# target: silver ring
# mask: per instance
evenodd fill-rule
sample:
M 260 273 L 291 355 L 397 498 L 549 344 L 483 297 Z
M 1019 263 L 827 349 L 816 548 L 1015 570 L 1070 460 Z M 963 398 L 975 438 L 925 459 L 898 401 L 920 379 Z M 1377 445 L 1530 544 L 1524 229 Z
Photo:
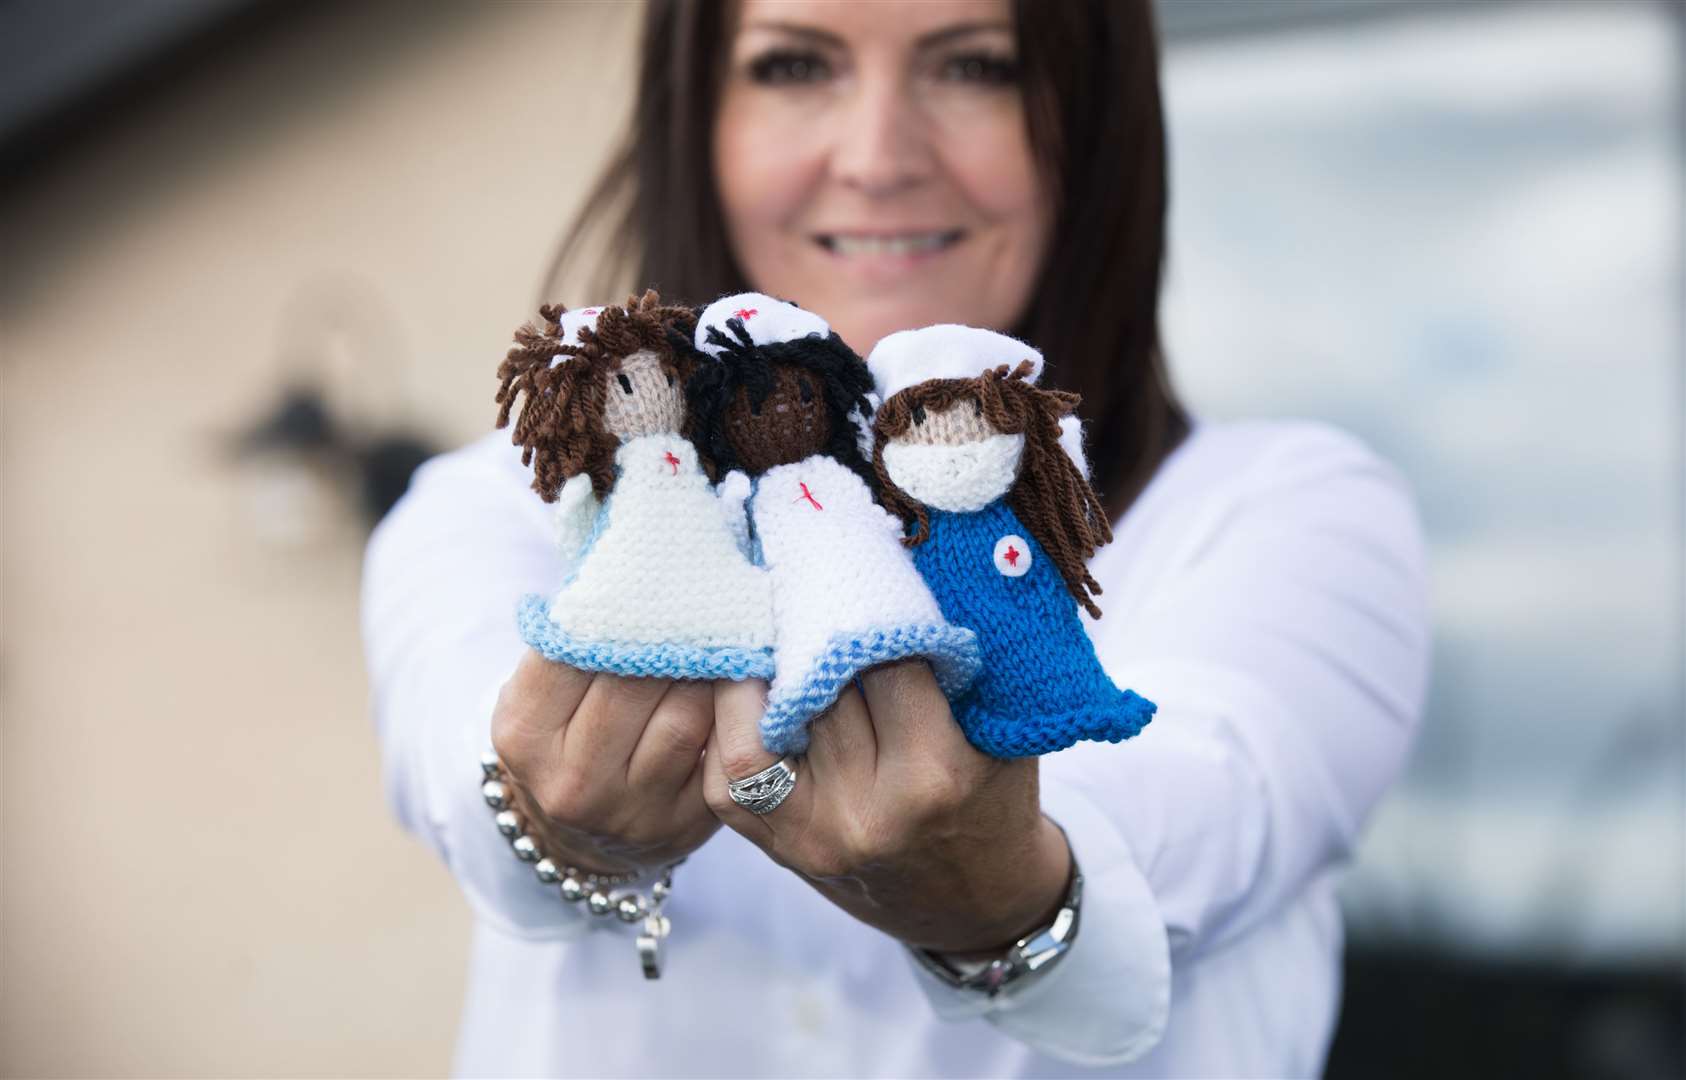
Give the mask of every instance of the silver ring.
M 788 755 L 772 765 L 751 776 L 728 783 L 728 792 L 733 802 L 756 815 L 765 815 L 778 807 L 793 791 L 797 782 L 796 759 Z

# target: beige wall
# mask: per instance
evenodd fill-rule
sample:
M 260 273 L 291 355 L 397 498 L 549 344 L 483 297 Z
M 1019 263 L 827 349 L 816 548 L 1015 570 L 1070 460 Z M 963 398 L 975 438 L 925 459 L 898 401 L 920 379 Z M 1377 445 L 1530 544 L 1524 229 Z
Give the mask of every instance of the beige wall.
M 262 543 L 247 511 L 245 477 L 220 459 L 217 440 L 270 403 L 281 355 L 325 296 L 351 296 L 382 314 L 376 356 L 340 342 L 333 390 L 369 421 L 416 420 L 454 443 L 489 427 L 494 364 L 535 294 L 551 242 L 624 116 L 635 8 L 618 4 L 457 6 L 363 4 L 306 11 L 118 117 L 0 207 L 0 448 L 3 452 L 3 907 L 0 911 L 0 1066 L 7 1075 L 427 1075 L 448 1069 L 466 957 L 467 912 L 446 872 L 387 816 L 366 702 L 355 606 L 363 535 L 348 514 L 291 546 Z

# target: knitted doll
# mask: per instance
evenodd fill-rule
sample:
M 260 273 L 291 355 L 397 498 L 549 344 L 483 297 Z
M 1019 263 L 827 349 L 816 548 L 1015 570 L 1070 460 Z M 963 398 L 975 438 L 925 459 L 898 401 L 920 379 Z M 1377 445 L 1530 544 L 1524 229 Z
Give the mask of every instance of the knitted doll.
M 523 639 L 548 658 L 588 671 L 692 679 L 772 677 L 772 613 L 769 575 L 748 561 L 689 440 L 683 437 L 685 361 L 673 351 L 670 330 L 689 334 L 696 316 L 687 308 L 662 305 L 653 289 L 625 305 L 570 311 L 548 306 L 541 309 L 541 321 L 518 330 L 515 344 L 500 368 L 498 427 L 506 426 L 518 397 L 526 395 L 512 434 L 534 472 L 533 488 L 556 505 L 559 548 L 570 569 L 554 597 L 527 596 L 518 610 Z
M 864 364 L 820 318 L 790 303 L 750 292 L 718 300 L 702 311 L 695 331 L 696 369 L 687 387 L 695 439 L 704 456 L 718 471 L 743 470 L 755 479 L 748 504 L 754 554 L 773 579 L 775 673 L 761 727 L 764 745 L 774 754 L 798 753 L 808 746 L 808 726 L 862 670 L 877 664 L 916 657 L 927 659 L 946 694 L 959 694 L 978 670 L 976 635 L 947 621 L 900 541 L 902 524 L 874 501 L 870 467 L 860 446 L 860 427 L 870 414 L 870 376 Z M 721 486 L 745 485 L 730 476 Z
M 993 757 L 1010 758 L 1050 753 L 1087 739 L 1114 742 L 1136 735 L 1156 710 L 1152 703 L 1113 684 L 1103 670 L 1078 615 L 1078 605 L 1099 618 L 1092 596 L 1101 590 L 1086 568 L 1087 559 L 1112 536 L 1102 506 L 1083 474 L 1079 431 L 1063 422 L 1077 405 L 1077 395 L 1038 389 L 1042 356 L 1013 338 L 985 330 L 946 325 L 893 334 L 879 342 L 868 361 L 884 403 L 876 415 L 874 461 L 884 503 L 906 521 L 914 560 L 950 621 L 976 629 L 983 651 L 983 669 L 968 692 L 953 702 L 954 714 L 974 746 Z

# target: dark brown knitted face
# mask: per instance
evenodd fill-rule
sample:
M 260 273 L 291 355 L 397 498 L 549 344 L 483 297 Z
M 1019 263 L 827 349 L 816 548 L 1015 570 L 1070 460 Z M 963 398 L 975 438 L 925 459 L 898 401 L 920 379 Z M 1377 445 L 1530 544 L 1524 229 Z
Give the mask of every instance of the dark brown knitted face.
M 758 475 L 777 465 L 798 462 L 822 450 L 833 433 L 833 425 L 816 376 L 798 368 L 782 366 L 774 371 L 775 386 L 755 415 L 751 413 L 747 390 L 741 390 L 726 412 L 726 434 L 744 469 L 753 475 Z

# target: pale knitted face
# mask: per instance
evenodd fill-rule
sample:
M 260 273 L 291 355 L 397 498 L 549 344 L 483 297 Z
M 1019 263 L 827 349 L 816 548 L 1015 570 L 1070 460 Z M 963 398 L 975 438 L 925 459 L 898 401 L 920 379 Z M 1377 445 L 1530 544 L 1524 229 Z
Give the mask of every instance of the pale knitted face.
M 979 441 L 999 433 L 983 418 L 975 400 L 965 399 L 943 410 L 915 410 L 914 422 L 902 438 L 915 444 L 958 446 L 966 443 Z
M 639 436 L 679 432 L 683 420 L 683 392 L 676 379 L 663 370 L 654 352 L 644 350 L 626 357 L 608 381 L 605 391 L 604 425 L 607 431 L 625 442 Z
M 1017 476 L 1024 446 L 1023 434 L 1002 434 L 980 414 L 976 401 L 967 399 L 942 410 L 915 409 L 909 430 L 887 441 L 883 451 L 884 465 L 891 481 L 913 499 L 933 509 L 964 513 L 980 510 L 1009 491 Z

